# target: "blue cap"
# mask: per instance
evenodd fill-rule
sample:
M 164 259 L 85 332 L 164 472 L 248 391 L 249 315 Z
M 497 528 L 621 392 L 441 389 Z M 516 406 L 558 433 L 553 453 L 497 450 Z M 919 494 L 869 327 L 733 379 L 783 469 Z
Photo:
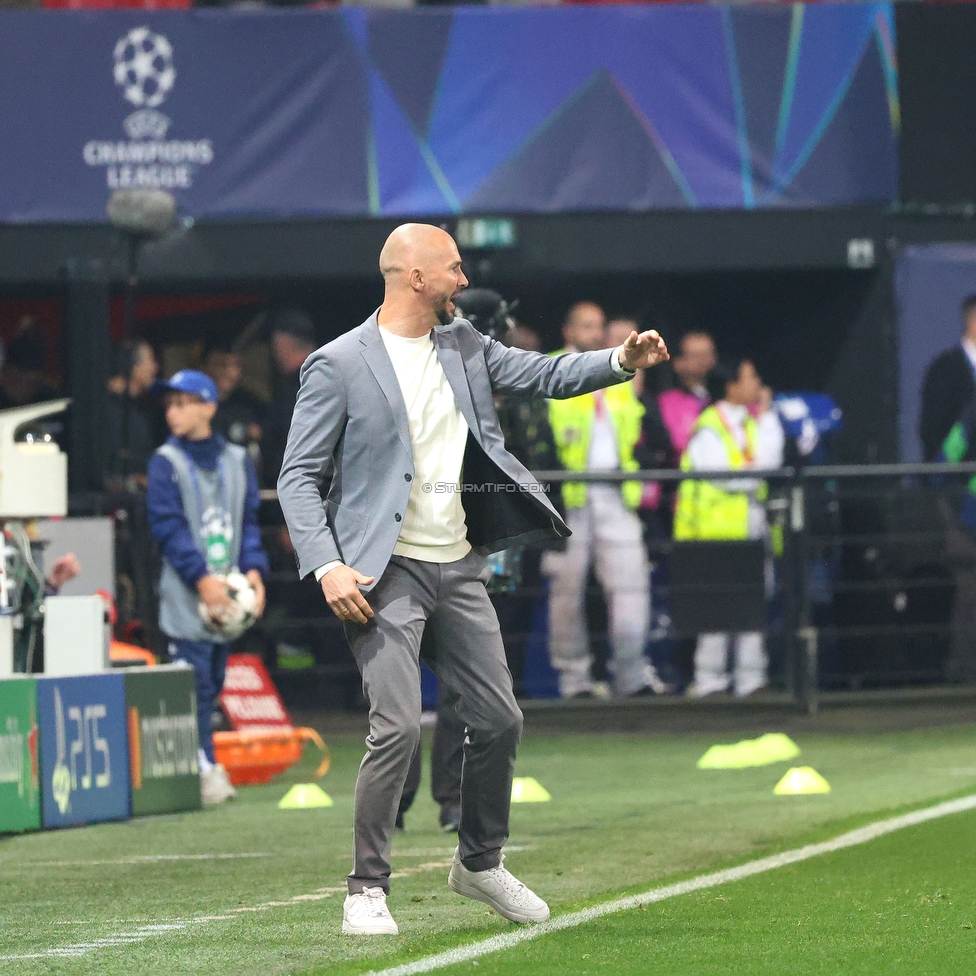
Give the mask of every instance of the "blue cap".
M 173 391 L 186 393 L 197 396 L 205 403 L 218 403 L 218 393 L 216 385 L 210 376 L 200 371 L 187 369 L 179 371 L 169 379 L 155 384 L 154 388 L 159 392 Z

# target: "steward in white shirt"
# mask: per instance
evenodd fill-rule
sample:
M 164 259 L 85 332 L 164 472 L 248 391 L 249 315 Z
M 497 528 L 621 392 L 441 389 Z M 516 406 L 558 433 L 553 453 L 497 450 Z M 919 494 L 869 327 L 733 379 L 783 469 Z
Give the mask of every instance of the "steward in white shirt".
M 782 466 L 785 433 L 775 412 L 770 409 L 771 397 L 750 361 L 739 357 L 719 364 L 710 372 L 706 384 L 715 403 L 700 414 L 681 462 L 682 471 L 769 470 Z M 676 539 L 726 540 L 763 538 L 769 532 L 764 504 L 766 484 L 757 478 L 737 477 L 727 482 L 685 481 L 680 484 L 673 531 Z M 761 632 L 739 634 L 711 633 L 699 635 L 695 655 L 695 678 L 688 694 L 697 698 L 728 689 L 731 682 L 735 696 L 745 697 L 768 683 L 768 661 Z M 730 676 L 727 661 L 730 642 L 734 644 L 734 667 Z

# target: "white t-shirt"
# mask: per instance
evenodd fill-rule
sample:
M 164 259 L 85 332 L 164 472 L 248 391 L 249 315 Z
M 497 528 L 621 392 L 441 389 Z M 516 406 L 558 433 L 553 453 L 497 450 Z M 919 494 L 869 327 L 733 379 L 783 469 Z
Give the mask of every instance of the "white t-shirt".
M 587 466 L 587 470 L 598 471 L 611 471 L 619 469 L 620 463 L 616 431 L 605 398 L 603 389 L 593 393 L 596 403 L 592 424 Z M 610 485 L 609 487 L 616 490 L 618 486 Z
M 472 548 L 466 537 L 465 515 L 458 486 L 469 428 L 456 404 L 453 392 L 438 358 L 431 334 L 416 339 L 398 336 L 380 327 L 380 334 L 393 365 L 406 408 L 415 470 L 408 502 L 394 554 L 435 563 L 452 562 L 465 556 Z

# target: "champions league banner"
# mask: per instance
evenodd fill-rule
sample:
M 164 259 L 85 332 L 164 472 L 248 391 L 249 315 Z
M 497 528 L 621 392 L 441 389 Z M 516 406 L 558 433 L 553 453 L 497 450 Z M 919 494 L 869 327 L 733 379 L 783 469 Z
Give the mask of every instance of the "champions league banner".
M 683 208 L 817 207 L 892 201 L 896 197 L 898 100 L 891 4 L 865 3 L 739 9 L 698 6 L 497 9 L 106 12 L 0 12 L 0 222 L 104 222 L 106 201 L 115 188 L 146 187 L 171 190 L 186 218 L 226 219 Z
M 11 222 L 104 221 L 106 203 L 114 188 L 153 187 L 173 191 L 183 215 L 198 217 L 276 216 L 363 213 L 366 209 L 366 141 L 368 113 L 360 65 L 342 17 L 179 12 L 147 14 L 0 11 L 0 220 Z

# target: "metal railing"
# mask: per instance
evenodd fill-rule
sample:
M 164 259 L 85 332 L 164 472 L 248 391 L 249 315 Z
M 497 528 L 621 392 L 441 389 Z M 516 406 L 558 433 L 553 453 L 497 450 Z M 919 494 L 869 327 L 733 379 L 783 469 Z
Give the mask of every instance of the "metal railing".
M 829 465 L 747 472 L 750 479 L 760 478 L 769 484 L 769 521 L 782 532 L 782 548 L 776 558 L 776 587 L 771 599 L 780 605 L 768 628 L 780 640 L 777 680 L 805 710 L 815 713 L 821 689 L 850 689 L 944 683 L 952 635 L 951 619 L 956 569 L 947 551 L 947 535 L 962 530 L 955 515 L 968 482 L 976 473 L 976 464 L 915 463 L 911 464 Z M 633 472 L 537 472 L 537 477 L 556 485 L 563 482 L 612 483 L 635 480 L 673 486 L 687 479 L 730 482 L 730 471 L 684 473 L 665 469 Z M 667 561 L 672 540 L 651 541 L 656 557 Z M 666 585 L 654 597 L 667 601 Z
M 766 508 L 778 539 L 767 635 L 771 660 L 771 680 L 809 712 L 816 711 L 821 690 L 936 685 L 945 682 L 945 666 L 952 642 L 951 620 L 956 570 L 947 554 L 949 534 L 958 530 L 954 514 L 968 482 L 976 473 L 976 464 L 887 464 L 814 466 L 748 472 L 748 479 L 763 479 L 770 488 Z M 340 702 L 350 704 L 358 694 L 359 678 L 338 624 L 324 604 L 313 581 L 300 581 L 276 520 L 276 492 L 264 490 L 261 497 L 270 516 L 263 532 L 273 556 L 268 622 L 263 634 L 269 658 L 281 644 L 309 650 L 317 682 L 341 686 Z M 617 483 L 628 481 L 658 482 L 664 489 L 659 522 L 668 523 L 669 490 L 684 480 L 729 482 L 737 475 L 728 471 L 683 473 L 670 468 L 631 472 L 535 472 L 554 492 L 562 482 Z M 665 571 L 675 543 L 666 535 L 651 533 L 646 537 L 651 559 L 659 568 L 653 590 L 654 619 L 648 648 L 675 647 L 676 636 L 668 621 L 669 585 Z M 537 581 L 520 591 L 526 598 L 545 599 L 544 587 Z M 143 535 L 129 533 L 130 539 L 143 546 Z M 606 641 L 606 634 L 592 633 L 593 642 Z M 141 557 L 129 561 L 143 567 L 146 561 Z M 138 606 L 151 606 L 152 600 L 138 600 Z

